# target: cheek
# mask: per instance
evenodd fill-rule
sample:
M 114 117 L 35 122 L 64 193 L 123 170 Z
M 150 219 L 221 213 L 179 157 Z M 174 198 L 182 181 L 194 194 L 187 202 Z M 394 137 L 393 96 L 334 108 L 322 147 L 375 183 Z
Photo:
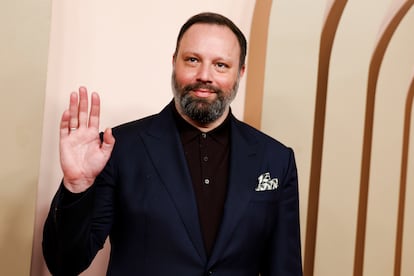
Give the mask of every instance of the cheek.
M 225 91 L 229 91 L 232 90 L 236 81 L 236 79 L 234 78 L 229 78 L 229 77 L 227 78 L 217 79 L 217 86 L 219 86 L 221 90 Z
M 187 67 L 180 63 L 176 63 L 176 65 L 174 69 L 175 75 L 175 77 L 179 83 L 190 83 L 195 81 L 196 79 L 196 73 L 194 69 L 192 68 Z
M 188 70 L 176 70 L 175 73 L 176 80 L 179 85 L 180 83 L 180 86 L 186 85 L 192 83 L 196 81 L 195 78 L 195 74 L 192 72 Z

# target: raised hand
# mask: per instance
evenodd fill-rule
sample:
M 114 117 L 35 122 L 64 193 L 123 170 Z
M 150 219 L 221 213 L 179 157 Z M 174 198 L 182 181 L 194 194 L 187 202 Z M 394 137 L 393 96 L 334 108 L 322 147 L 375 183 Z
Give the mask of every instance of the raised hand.
M 75 193 L 83 192 L 92 185 L 96 177 L 103 169 L 110 157 L 113 147 L 115 143 L 115 139 L 112 134 L 111 129 L 107 128 L 104 133 L 103 138 L 103 142 L 101 142 L 99 135 L 100 100 L 98 94 L 94 92 L 91 96 L 91 105 L 89 115 L 88 112 L 88 96 L 86 87 L 79 87 L 79 93 L 71 92 L 70 99 L 69 109 L 65 110 L 62 116 L 60 126 L 60 160 L 63 173 L 63 183 L 68 190 Z

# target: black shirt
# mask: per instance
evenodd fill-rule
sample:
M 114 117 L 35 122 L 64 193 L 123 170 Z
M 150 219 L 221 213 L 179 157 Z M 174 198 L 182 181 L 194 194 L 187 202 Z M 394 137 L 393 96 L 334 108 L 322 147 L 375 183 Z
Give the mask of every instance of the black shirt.
M 202 132 L 184 120 L 178 113 L 174 106 L 175 118 L 180 135 L 192 181 L 194 192 L 196 198 L 201 229 L 204 240 L 205 248 L 208 256 L 211 254 L 217 234 L 219 230 L 223 213 L 227 190 L 228 182 L 230 138 L 230 126 L 229 115 L 226 119 L 220 126 L 206 133 Z

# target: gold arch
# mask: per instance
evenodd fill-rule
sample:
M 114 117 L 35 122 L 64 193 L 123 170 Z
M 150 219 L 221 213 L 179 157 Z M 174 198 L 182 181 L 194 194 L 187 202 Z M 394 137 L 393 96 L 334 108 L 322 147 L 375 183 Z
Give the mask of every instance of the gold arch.
M 361 174 L 358 208 L 357 226 L 354 265 L 354 276 L 361 276 L 363 273 L 363 268 L 365 248 L 365 241 L 367 217 L 368 194 L 369 188 L 369 180 L 371 160 L 372 141 L 372 137 L 375 103 L 376 87 L 379 75 L 380 68 L 384 57 L 385 52 L 394 33 L 402 19 L 413 4 L 414 0 L 408 0 L 398 3 L 397 8 L 391 11 L 391 15 L 389 16 L 390 20 L 386 23 L 377 43 L 370 63 L 367 90 L 367 96 L 365 114 L 365 120 L 362 155 Z
M 260 130 L 261 125 L 262 107 L 263 100 L 266 57 L 268 34 L 270 13 L 272 4 L 272 0 L 263 0 L 261 1 L 256 1 L 251 26 L 249 51 L 248 60 L 248 66 L 246 80 L 246 89 L 244 113 L 244 121 Z
M 322 160 L 324 136 L 328 82 L 330 58 L 336 32 L 338 28 L 339 22 L 348 0 L 336 0 L 329 2 L 329 7 L 327 12 L 320 39 L 319 59 L 318 64 L 317 86 L 315 107 L 314 126 L 312 148 L 311 167 L 309 188 L 307 216 L 306 235 L 304 257 L 304 276 L 313 276 L 314 270 L 316 239 L 320 190 L 320 183 L 322 164 Z
M 394 262 L 394 276 L 398 276 L 401 275 L 402 250 L 404 221 L 406 193 L 407 179 L 408 157 L 409 152 L 410 130 L 412 110 L 413 105 L 414 93 L 414 77 L 413 75 L 411 82 L 410 88 L 409 88 L 406 100 L 405 112 L 404 125 L 403 136 L 402 153 L 402 157 L 400 179 L 399 203 L 398 208 L 397 223 L 396 242 Z

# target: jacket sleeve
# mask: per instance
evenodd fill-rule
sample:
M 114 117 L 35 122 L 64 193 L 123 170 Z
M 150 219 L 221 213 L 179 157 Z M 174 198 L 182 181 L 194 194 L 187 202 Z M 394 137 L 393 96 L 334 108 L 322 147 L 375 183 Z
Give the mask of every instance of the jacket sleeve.
M 298 276 L 302 275 L 301 245 L 300 236 L 299 211 L 298 177 L 293 151 L 290 149 L 289 165 L 283 183 L 281 183 L 282 193 L 276 212 L 277 220 L 273 234 L 269 242 L 267 251 L 263 261 L 261 276 L 275 276 L 279 275 L 290 276 Z
M 113 202 L 113 186 L 106 173 L 107 167 L 98 177 L 95 182 L 87 191 L 80 195 L 72 195 L 61 185 L 58 190 L 52 201 L 50 210 L 46 219 L 43 231 L 43 240 L 42 244 L 43 254 L 48 268 L 53 275 L 77 275 L 88 267 L 97 253 L 103 246 L 112 226 L 114 209 Z

